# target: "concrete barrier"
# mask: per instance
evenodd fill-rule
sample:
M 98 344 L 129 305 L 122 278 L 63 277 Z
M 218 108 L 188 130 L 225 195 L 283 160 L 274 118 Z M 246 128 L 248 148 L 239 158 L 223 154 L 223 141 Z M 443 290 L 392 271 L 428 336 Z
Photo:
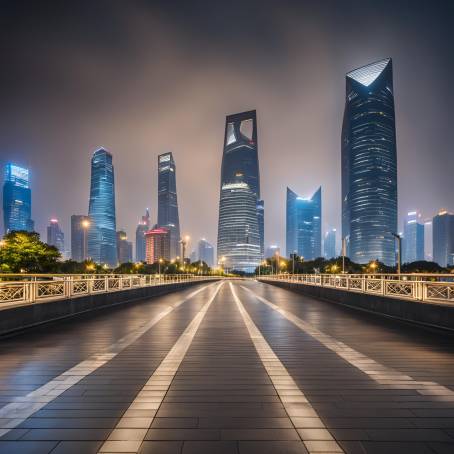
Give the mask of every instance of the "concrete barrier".
M 214 282 L 213 279 L 205 282 L 197 281 L 182 282 L 178 283 L 135 288 L 126 290 L 94 294 L 67 299 L 53 300 L 43 301 L 31 304 L 27 303 L 17 306 L 1 308 L 0 313 L 0 336 L 13 333 L 38 325 L 96 310 L 159 296 L 197 285 L 205 285 Z
M 454 334 L 454 306 L 447 304 L 440 304 L 407 300 L 378 295 L 374 295 L 326 287 L 299 284 L 291 282 L 263 280 L 258 279 L 262 282 L 274 285 L 305 295 L 326 301 L 343 305 L 348 307 L 357 309 L 411 323 L 439 330 L 443 330 L 447 333 Z

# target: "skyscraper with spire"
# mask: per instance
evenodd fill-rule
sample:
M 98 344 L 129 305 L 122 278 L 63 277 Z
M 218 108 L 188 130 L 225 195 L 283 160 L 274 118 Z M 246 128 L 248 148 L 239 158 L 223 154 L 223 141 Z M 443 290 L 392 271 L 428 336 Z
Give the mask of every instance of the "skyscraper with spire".
M 90 189 L 89 212 L 90 224 L 88 232 L 88 256 L 94 261 L 98 263 L 106 264 L 112 267 L 117 265 L 116 222 L 114 170 L 111 153 L 103 148 L 100 148 L 94 152 L 91 162 L 91 184 Z
M 223 258 L 225 267 L 242 271 L 252 272 L 260 262 L 264 252 L 264 203 L 260 196 L 260 179 L 259 172 L 256 110 L 227 116 L 226 121 L 221 176 L 217 251 L 219 260 Z
M 146 260 L 146 241 L 145 234 L 150 228 L 150 213 L 148 207 L 144 216 L 142 216 L 141 220 L 138 224 L 136 228 L 136 239 L 135 243 L 136 247 L 136 262 L 142 262 Z
M 397 233 L 397 173 L 396 138 L 392 59 L 387 58 L 349 72 L 346 76 L 346 96 L 342 135 L 342 237 L 346 241 L 348 257 L 356 263 L 365 263 L 377 259 L 387 265 L 395 264 L 396 256 L 395 239 L 393 234 Z
M 287 258 L 295 253 L 307 260 L 312 260 L 321 256 L 321 212 L 322 208 L 321 191 L 321 186 L 310 198 L 301 197 L 287 187 L 286 216 L 286 246 Z
M 176 182 L 176 165 L 171 151 L 158 156 L 158 210 L 157 223 L 159 227 L 163 227 L 168 229 L 170 233 L 170 258 L 173 259 L 179 255 L 180 230 Z

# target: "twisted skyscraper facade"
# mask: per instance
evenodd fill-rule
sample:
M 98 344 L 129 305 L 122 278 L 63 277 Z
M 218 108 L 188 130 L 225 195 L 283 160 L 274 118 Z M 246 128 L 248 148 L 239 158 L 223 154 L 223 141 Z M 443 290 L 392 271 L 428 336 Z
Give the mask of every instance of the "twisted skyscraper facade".
M 253 271 L 263 257 L 264 247 L 264 204 L 260 197 L 260 178 L 259 173 L 256 110 L 227 116 L 226 121 L 223 155 L 221 173 L 220 198 L 218 233 L 218 259 L 225 258 L 224 264 L 227 268 L 249 272 Z
M 90 224 L 88 234 L 88 256 L 94 261 L 98 263 L 106 264 L 112 267 L 117 265 L 116 223 L 115 200 L 114 168 L 112 161 L 112 155 L 105 148 L 100 148 L 94 152 L 91 162 L 91 184 L 90 189 L 89 212 Z
M 342 135 L 342 236 L 346 241 L 348 257 L 355 262 L 364 263 L 377 259 L 387 265 L 393 265 L 395 261 L 395 239 L 393 235 L 397 232 L 397 170 L 395 116 L 394 103 L 392 60 L 388 58 L 368 65 L 347 73 L 346 78 L 346 99 Z
M 176 165 L 172 153 L 168 152 L 158 156 L 158 208 L 157 223 L 159 227 L 163 227 L 169 230 L 170 234 L 170 258 L 173 259 L 179 256 L 180 230 L 177 195 L 176 180 Z

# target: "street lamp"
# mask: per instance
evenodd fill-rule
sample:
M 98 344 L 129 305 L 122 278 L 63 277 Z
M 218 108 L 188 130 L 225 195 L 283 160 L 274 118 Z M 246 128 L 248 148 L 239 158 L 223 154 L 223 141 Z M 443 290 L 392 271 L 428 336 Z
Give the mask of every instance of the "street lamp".
M 83 234 L 83 249 L 82 253 L 83 255 L 82 259 L 86 261 L 88 253 L 87 248 L 87 230 L 88 230 L 90 226 L 90 222 L 88 219 L 84 219 L 81 223 Z
M 275 274 L 278 275 L 280 270 L 280 256 L 279 251 L 276 251 L 275 254 Z
M 159 279 L 161 279 L 161 264 L 163 263 L 163 259 L 161 258 L 159 258 L 158 263 L 158 269 Z
M 397 241 L 397 272 L 399 276 L 401 272 L 401 245 L 402 239 L 400 235 L 396 233 L 392 233 L 392 234 L 395 238 Z
M 182 260 L 184 264 L 185 258 L 186 248 L 190 239 L 190 238 L 187 234 L 185 237 L 180 240 L 180 242 L 182 246 Z

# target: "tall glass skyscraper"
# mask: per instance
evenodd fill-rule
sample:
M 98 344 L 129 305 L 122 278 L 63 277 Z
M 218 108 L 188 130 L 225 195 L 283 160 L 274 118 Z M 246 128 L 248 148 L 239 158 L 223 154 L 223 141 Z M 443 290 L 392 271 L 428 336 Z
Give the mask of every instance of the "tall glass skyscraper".
M 157 223 L 159 227 L 163 227 L 168 229 L 170 233 L 170 258 L 173 259 L 179 255 L 180 230 L 178 208 L 176 181 L 176 166 L 171 152 L 158 155 L 158 210 Z
M 143 216 L 136 229 L 136 261 L 141 262 L 145 261 L 146 257 L 146 241 L 145 234 L 150 228 L 150 215 L 148 207 L 146 210 L 146 214 Z
M 407 216 L 404 223 L 403 242 L 403 263 L 409 263 L 424 260 L 424 245 L 425 241 L 424 236 L 424 224 L 420 223 L 421 215 L 416 211 L 407 212 Z
M 214 249 L 212 245 L 207 241 L 205 239 L 201 239 L 198 243 L 197 248 L 197 256 L 198 260 L 205 262 L 209 267 L 213 267 L 214 263 Z
M 324 256 L 326 259 L 330 259 L 335 257 L 337 256 L 336 251 L 336 229 L 332 229 L 326 232 L 324 239 Z
M 287 187 L 286 220 L 286 247 L 287 257 L 294 253 L 302 257 L 306 260 L 312 260 L 321 256 L 321 211 L 322 207 L 321 192 L 321 187 L 309 198 L 304 198 L 299 196 Z
M 62 254 L 64 251 L 64 234 L 60 227 L 57 219 L 51 219 L 49 225 L 47 228 L 47 244 L 56 247 Z
M 346 99 L 342 133 L 342 237 L 346 240 L 347 254 L 353 262 L 364 263 L 377 259 L 387 265 L 395 265 L 395 239 L 392 234 L 397 232 L 397 171 L 395 119 L 393 85 L 392 60 L 388 58 L 349 72 L 346 76 Z
M 4 227 L 6 233 L 13 231 L 28 231 L 30 232 L 34 230 L 34 223 L 31 219 L 31 193 L 29 177 L 29 170 L 25 168 L 9 163 L 4 167 L 3 203 Z
M 226 122 L 223 155 L 221 172 L 220 201 L 218 232 L 218 243 L 217 247 L 218 259 L 225 257 L 224 267 L 242 271 L 252 272 L 259 263 L 264 254 L 264 202 L 260 198 L 260 182 L 258 156 L 257 127 L 256 110 L 227 116 Z
M 433 226 L 433 261 L 444 267 L 454 264 L 454 214 L 449 213 L 445 210 L 440 210 L 438 214 L 434 217 L 432 222 Z
M 94 262 L 106 264 L 113 267 L 117 265 L 116 224 L 115 201 L 114 169 L 112 161 L 112 154 L 103 148 L 100 148 L 94 152 L 91 162 L 91 181 L 89 207 L 89 212 L 90 224 L 88 234 L 88 255 Z

